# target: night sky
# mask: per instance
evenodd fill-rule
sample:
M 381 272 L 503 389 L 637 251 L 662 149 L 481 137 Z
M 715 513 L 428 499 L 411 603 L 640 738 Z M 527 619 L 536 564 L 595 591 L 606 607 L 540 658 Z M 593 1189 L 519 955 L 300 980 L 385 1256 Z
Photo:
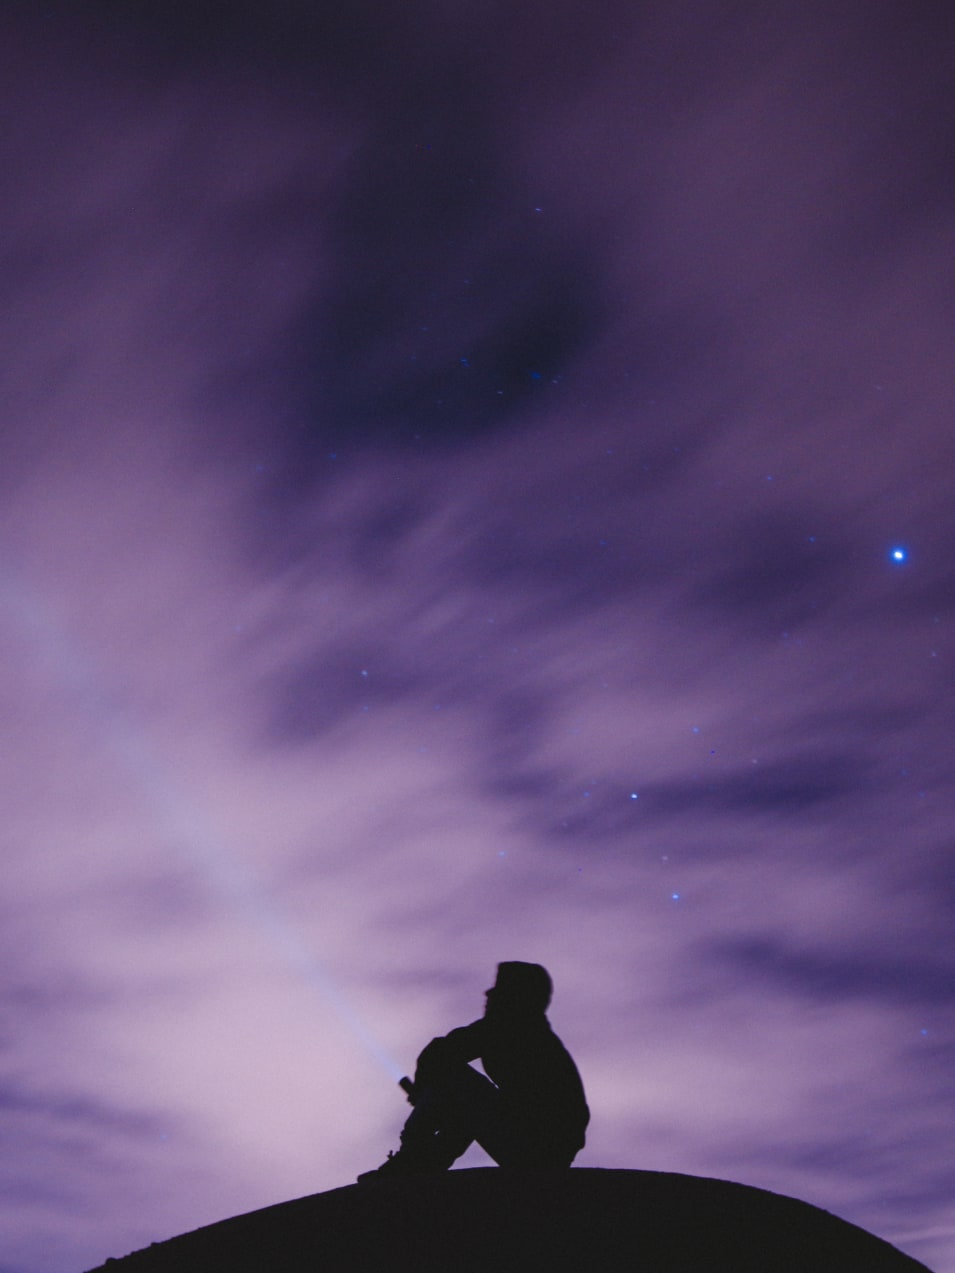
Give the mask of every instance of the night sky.
M 579 1165 L 663 1170 L 735 1180 L 805 1199 L 877 1233 L 942 1273 L 955 1273 L 955 777 L 955 426 L 955 20 L 949 7 L 873 0 L 554 2 L 11 3 L 2 27 L 0 610 L 3 854 L 0 906 L 0 1273 L 69 1273 L 223 1217 L 349 1183 L 393 1150 L 407 1107 L 395 1083 L 428 1039 L 478 1016 L 499 959 L 541 961 L 556 979 L 551 1021 L 580 1064 L 594 1117 Z

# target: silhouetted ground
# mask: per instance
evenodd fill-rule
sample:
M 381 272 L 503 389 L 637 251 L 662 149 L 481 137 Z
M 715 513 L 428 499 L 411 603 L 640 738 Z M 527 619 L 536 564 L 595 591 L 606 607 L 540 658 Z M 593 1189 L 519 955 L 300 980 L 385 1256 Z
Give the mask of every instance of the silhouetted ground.
M 418 1273 L 730 1273 L 925 1273 L 925 1266 L 872 1235 L 809 1204 L 739 1184 L 667 1173 L 579 1168 L 561 1172 L 526 1172 L 492 1168 L 454 1171 L 434 1176 L 380 1179 L 315 1195 L 230 1219 L 166 1241 L 101 1266 L 102 1273 L 368 1273 L 378 1270 Z

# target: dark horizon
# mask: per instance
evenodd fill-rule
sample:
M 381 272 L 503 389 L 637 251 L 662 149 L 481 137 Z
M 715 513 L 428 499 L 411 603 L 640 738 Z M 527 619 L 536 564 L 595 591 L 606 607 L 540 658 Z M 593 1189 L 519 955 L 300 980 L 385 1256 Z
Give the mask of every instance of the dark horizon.
M 883 1237 L 940 1273 L 955 1273 L 953 1124 L 953 471 L 951 22 L 947 14 L 886 3 L 529 4 L 461 12 L 443 3 L 309 5 L 91 3 L 4 8 L 4 460 L 0 476 L 0 632 L 6 741 L 2 999 L 5 1273 L 67 1273 L 222 1217 L 350 1183 L 392 1147 L 406 1109 L 396 1083 L 426 1039 L 475 1016 L 499 960 L 541 962 L 556 981 L 550 1020 L 580 1066 L 593 1116 L 580 1163 L 727 1178 L 807 1200 Z

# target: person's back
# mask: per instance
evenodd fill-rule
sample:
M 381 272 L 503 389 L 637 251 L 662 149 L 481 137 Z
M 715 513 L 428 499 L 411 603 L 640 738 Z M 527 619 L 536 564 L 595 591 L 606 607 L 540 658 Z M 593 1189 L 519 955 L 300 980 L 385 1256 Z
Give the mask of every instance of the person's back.
M 564 1143 L 576 1153 L 583 1146 L 589 1115 L 582 1082 L 574 1060 L 542 1014 L 510 1021 L 485 1019 L 486 1039 L 481 1056 L 482 1067 L 501 1093 L 501 1106 L 508 1114 L 538 1129 L 542 1139 Z

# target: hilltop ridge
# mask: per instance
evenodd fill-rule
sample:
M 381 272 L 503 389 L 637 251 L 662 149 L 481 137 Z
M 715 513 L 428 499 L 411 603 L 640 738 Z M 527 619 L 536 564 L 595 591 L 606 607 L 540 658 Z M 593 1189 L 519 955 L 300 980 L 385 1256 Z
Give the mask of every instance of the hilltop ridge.
M 564 1171 L 519 1172 L 493 1167 L 422 1176 L 382 1178 L 283 1203 L 214 1224 L 108 1262 L 89 1273 L 365 1273 L 379 1269 L 442 1273 L 492 1270 L 496 1273 L 768 1273 L 929 1273 L 923 1265 L 875 1236 L 810 1204 L 741 1184 L 661 1172 L 577 1168 Z

